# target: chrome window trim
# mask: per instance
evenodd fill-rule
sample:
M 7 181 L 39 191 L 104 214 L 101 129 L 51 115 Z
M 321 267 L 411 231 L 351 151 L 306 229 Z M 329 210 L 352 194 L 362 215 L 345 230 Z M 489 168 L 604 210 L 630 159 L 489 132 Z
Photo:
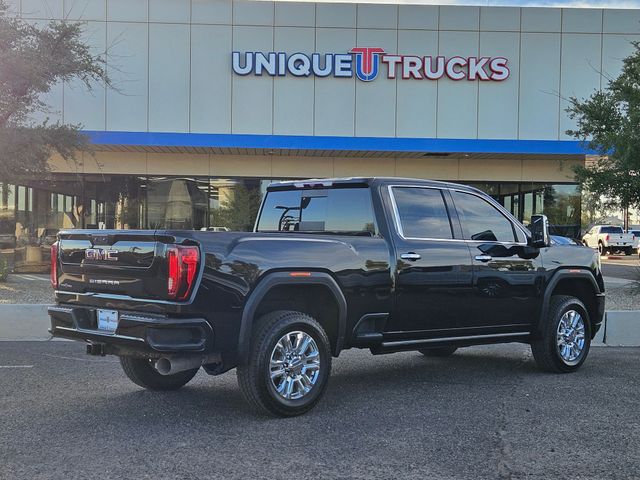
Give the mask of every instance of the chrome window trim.
M 453 238 L 449 239 L 426 237 L 409 237 L 405 236 L 401 225 L 399 212 L 393 191 L 393 188 L 418 188 L 444 191 L 465 193 L 473 195 L 488 202 L 492 206 L 501 214 L 513 225 L 521 231 L 523 235 L 527 238 L 527 234 L 520 225 L 520 222 L 507 211 L 498 203 L 489 196 L 489 202 L 486 197 L 475 192 L 460 189 L 434 186 L 429 186 L 409 184 L 393 184 L 387 186 L 388 191 L 392 207 L 394 224 L 397 234 L 404 240 L 424 240 L 446 242 L 461 242 L 477 244 L 483 244 L 490 243 L 506 245 L 515 245 L 528 246 L 527 242 L 519 242 L 515 240 L 510 242 L 482 240 L 460 239 Z M 450 213 L 448 211 L 450 223 L 452 221 Z M 446 200 L 444 199 L 446 206 Z

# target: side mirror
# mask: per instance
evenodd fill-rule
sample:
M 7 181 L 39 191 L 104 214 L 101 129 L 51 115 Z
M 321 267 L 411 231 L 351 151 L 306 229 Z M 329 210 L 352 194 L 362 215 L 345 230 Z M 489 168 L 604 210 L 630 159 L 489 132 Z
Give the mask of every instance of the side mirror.
M 546 215 L 536 214 L 531 217 L 530 229 L 531 233 L 531 246 L 537 248 L 542 248 L 550 246 L 550 239 L 548 223 L 548 219 Z

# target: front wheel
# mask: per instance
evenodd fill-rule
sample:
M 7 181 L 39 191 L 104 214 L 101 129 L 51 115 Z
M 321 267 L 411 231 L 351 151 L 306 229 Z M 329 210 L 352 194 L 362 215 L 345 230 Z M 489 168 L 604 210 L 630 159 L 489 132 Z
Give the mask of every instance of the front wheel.
M 259 319 L 253 333 L 247 360 L 237 367 L 238 382 L 243 395 L 248 402 L 261 411 L 276 416 L 284 417 L 300 415 L 310 410 L 319 402 L 326 389 L 331 368 L 331 353 L 329 340 L 322 326 L 312 317 L 304 313 L 292 311 L 276 311 L 265 315 Z
M 198 368 L 183 371 L 170 375 L 163 375 L 159 373 L 153 365 L 153 360 L 149 359 L 127 356 L 120 356 L 120 362 L 124 372 L 132 382 L 144 388 L 151 390 L 176 390 L 187 384 L 198 372 Z
M 531 342 L 532 353 L 537 364 L 542 370 L 557 373 L 569 373 L 578 369 L 586 359 L 589 351 L 591 338 L 589 313 L 583 303 L 577 297 L 557 295 L 551 298 L 546 321 L 542 328 L 541 337 Z

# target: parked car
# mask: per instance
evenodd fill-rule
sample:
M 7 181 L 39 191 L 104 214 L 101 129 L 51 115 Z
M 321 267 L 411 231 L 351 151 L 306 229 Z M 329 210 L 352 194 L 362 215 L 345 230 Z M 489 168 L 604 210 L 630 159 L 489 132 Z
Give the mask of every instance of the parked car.
M 571 238 L 557 235 L 550 235 L 551 244 L 554 245 L 559 245 L 564 246 L 569 245 L 581 245 L 577 241 Z
M 633 248 L 638 254 L 640 257 L 640 229 L 631 229 L 626 231 L 628 232 L 626 233 L 633 235 Z
M 217 232 L 230 231 L 228 227 L 220 226 L 211 226 L 209 227 L 204 227 L 200 228 L 200 232 L 201 231 Z
M 622 227 L 611 225 L 595 225 L 582 238 L 583 244 L 589 247 L 598 249 L 600 255 L 619 252 L 630 256 L 633 252 L 634 239 L 632 234 L 624 233 Z
M 16 238 L 15 234 L 1 233 L 0 234 L 0 249 L 12 249 L 16 247 Z
M 152 390 L 174 390 L 188 383 L 201 367 L 212 376 L 236 368 L 240 388 L 247 401 L 262 411 L 279 416 L 301 415 L 317 404 L 327 387 L 333 357 L 350 348 L 367 348 L 375 355 L 414 350 L 427 356 L 446 357 L 469 345 L 515 342 L 530 343 L 536 363 L 545 371 L 564 373 L 576 371 L 584 362 L 604 314 L 604 286 L 598 254 L 589 248 L 550 248 L 547 217 L 533 216 L 530 232 L 496 201 L 475 188 L 450 183 L 394 178 L 346 178 L 274 183 L 268 188 L 253 232 L 149 231 L 114 230 L 62 231 L 52 249 L 52 279 L 57 304 L 49 308 L 52 336 L 86 341 L 89 355 L 118 355 L 125 374 L 136 384 Z

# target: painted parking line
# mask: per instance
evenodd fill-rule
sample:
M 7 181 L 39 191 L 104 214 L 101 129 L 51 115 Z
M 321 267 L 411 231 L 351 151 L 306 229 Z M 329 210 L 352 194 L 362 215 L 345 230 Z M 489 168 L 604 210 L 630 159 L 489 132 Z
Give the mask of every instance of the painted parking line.
M 39 281 L 48 282 L 50 281 L 48 276 L 41 276 L 26 274 L 14 274 L 15 277 L 18 278 L 25 280 L 32 281 Z
M 620 278 L 604 276 L 603 278 L 605 283 L 615 284 L 620 285 L 625 285 L 629 284 L 630 285 L 636 283 L 636 281 L 631 279 Z
M 0 365 L 0 368 L 8 369 L 13 368 L 33 368 L 33 365 Z

